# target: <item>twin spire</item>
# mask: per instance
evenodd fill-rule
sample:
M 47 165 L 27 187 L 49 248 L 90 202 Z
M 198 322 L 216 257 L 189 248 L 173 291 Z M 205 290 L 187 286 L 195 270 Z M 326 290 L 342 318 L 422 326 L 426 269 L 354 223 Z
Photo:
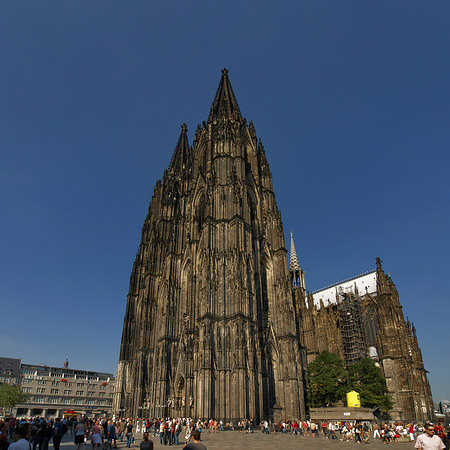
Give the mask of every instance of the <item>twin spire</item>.
M 215 98 L 211 107 L 209 116 L 208 123 L 213 123 L 220 119 L 228 119 L 240 122 L 242 121 L 242 116 L 236 99 L 230 82 L 228 76 L 228 71 L 225 67 L 222 71 L 222 76 L 216 94 Z
M 243 119 L 232 87 L 228 77 L 228 69 L 225 68 L 221 70 L 222 75 L 214 100 L 211 107 L 209 116 L 208 123 L 214 123 L 221 119 L 228 119 L 233 121 L 242 122 Z M 178 166 L 179 162 L 184 162 L 185 158 L 188 153 L 189 147 L 187 133 L 187 128 L 186 124 L 183 124 L 181 133 L 174 151 L 171 162 L 169 167 Z

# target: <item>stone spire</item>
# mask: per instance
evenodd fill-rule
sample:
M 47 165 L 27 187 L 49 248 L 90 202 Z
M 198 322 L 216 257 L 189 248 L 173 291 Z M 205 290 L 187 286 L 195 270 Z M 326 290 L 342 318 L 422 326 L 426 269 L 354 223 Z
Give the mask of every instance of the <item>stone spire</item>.
M 230 82 L 228 76 L 228 71 L 225 67 L 222 71 L 222 76 L 216 94 L 215 98 L 211 107 L 208 122 L 213 123 L 220 119 L 227 119 L 239 122 L 242 122 L 242 116 L 237 102 Z
M 293 286 L 298 286 L 305 290 L 304 273 L 300 266 L 294 243 L 293 234 L 291 230 L 290 235 L 291 239 L 290 248 L 290 270 L 291 282 Z
M 283 226 L 272 186 L 272 178 L 262 145 L 258 146 L 256 132 L 242 118 L 225 69 L 210 113 L 209 122 L 197 128 L 192 147 L 188 147 L 187 130 L 183 125 L 170 166 L 156 184 L 141 234 L 141 240 L 131 274 L 116 381 L 113 408 L 124 416 L 136 416 L 141 405 L 148 404 L 145 417 L 217 417 L 227 421 L 237 421 L 247 417 L 259 422 L 263 419 L 279 422 L 285 418 L 305 417 L 304 370 L 299 328 L 291 307 L 292 302 Z M 281 356 L 283 347 L 292 350 L 286 358 Z
M 290 235 L 291 240 L 290 245 L 290 271 L 293 272 L 297 272 L 301 270 L 296 252 L 295 246 L 294 244 L 293 233 L 291 230 Z
M 189 151 L 189 147 L 187 133 L 187 127 L 184 122 L 181 126 L 182 131 L 181 132 L 176 146 L 170 163 L 169 168 L 173 168 L 175 171 L 182 170 L 182 166 L 186 163 L 187 157 Z

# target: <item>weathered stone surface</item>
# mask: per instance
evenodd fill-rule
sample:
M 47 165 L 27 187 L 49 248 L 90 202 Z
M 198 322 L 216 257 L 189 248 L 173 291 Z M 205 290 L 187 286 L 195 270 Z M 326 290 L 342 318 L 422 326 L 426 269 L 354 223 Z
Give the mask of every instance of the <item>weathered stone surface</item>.
M 257 139 L 254 126 L 242 117 L 225 69 L 208 120 L 197 128 L 192 148 L 188 146 L 187 129 L 184 125 L 169 167 L 155 187 L 131 276 L 116 383 L 115 410 L 125 410 L 126 415 L 135 415 L 144 407 L 143 416 L 173 415 L 236 420 L 241 418 L 270 419 L 275 412 L 284 418 L 305 417 L 304 387 L 300 341 L 289 277 L 283 227 L 272 186 L 272 179 L 263 145 Z

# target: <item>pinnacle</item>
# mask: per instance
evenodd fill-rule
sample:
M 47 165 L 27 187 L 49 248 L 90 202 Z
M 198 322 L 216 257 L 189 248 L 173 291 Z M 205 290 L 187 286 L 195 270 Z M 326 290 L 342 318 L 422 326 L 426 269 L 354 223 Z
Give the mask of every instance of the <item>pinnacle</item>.
M 243 119 L 228 76 L 228 69 L 225 68 L 221 70 L 222 74 L 215 98 L 211 107 L 210 114 L 207 122 L 214 122 L 221 118 L 241 122 Z
M 188 138 L 187 133 L 187 126 L 184 122 L 181 126 L 181 132 L 174 151 L 169 167 L 173 167 L 174 165 L 179 166 L 180 162 L 183 163 L 189 150 Z
M 290 270 L 291 272 L 295 272 L 300 271 L 300 267 L 298 259 L 295 248 L 293 237 L 293 233 L 291 230 L 290 234 L 291 238 L 290 255 Z

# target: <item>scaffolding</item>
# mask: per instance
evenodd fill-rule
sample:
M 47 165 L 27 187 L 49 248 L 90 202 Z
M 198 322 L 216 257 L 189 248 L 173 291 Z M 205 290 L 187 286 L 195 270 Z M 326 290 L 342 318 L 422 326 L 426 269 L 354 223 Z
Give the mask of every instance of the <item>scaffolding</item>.
M 362 358 L 367 356 L 367 348 L 365 340 L 365 335 L 363 327 L 362 312 L 360 298 L 355 296 L 351 293 L 344 293 L 340 289 L 340 295 L 342 299 L 338 306 L 338 308 L 340 319 L 340 329 L 343 346 L 344 356 L 347 367 L 357 362 Z

